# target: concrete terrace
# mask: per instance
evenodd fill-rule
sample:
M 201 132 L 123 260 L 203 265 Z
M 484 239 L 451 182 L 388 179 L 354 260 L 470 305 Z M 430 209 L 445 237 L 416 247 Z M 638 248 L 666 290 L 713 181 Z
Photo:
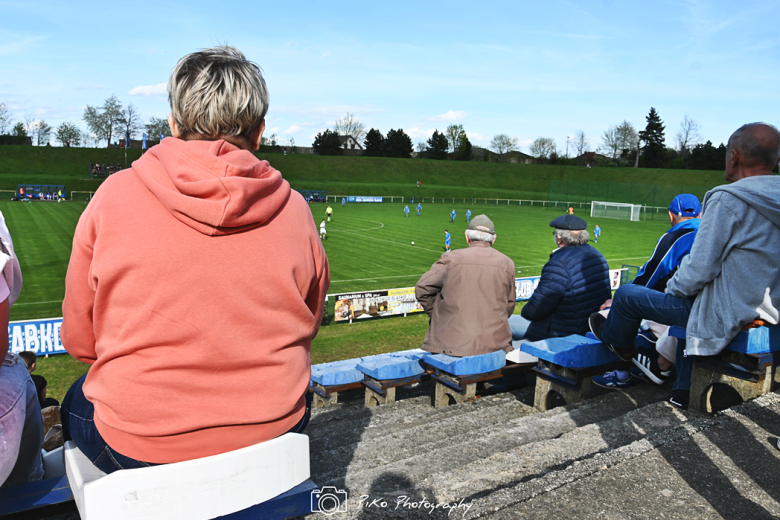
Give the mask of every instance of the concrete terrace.
M 364 409 L 362 390 L 341 394 L 337 407 L 314 409 L 310 426 L 312 479 L 320 486 L 331 486 L 348 491 L 348 513 L 333 514 L 330 518 L 390 519 L 445 518 L 483 518 L 495 520 L 526 518 L 602 518 L 606 520 L 643 518 L 690 519 L 779 518 L 780 512 L 780 451 L 775 447 L 780 430 L 780 397 L 775 392 L 712 416 L 676 409 L 665 402 L 671 388 L 642 383 L 624 392 L 610 392 L 582 402 L 539 413 L 532 408 L 533 392 L 529 388 L 437 410 L 430 406 L 432 388 L 426 383 L 412 389 L 400 389 L 397 404 Z M 308 520 L 328 518 L 320 513 L 303 517 Z M 461 506 L 446 510 L 442 504 Z M 437 510 L 427 504 L 441 504 Z

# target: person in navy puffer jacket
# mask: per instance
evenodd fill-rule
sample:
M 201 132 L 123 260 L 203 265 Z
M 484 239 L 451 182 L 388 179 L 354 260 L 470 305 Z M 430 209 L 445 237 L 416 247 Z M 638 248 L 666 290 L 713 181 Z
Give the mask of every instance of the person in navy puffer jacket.
M 597 311 L 603 302 L 611 297 L 608 264 L 600 252 L 588 244 L 589 237 L 585 220 L 573 215 L 563 215 L 549 223 L 555 229 L 553 235 L 558 248 L 551 253 L 550 259 L 543 267 L 539 283 L 520 315 L 513 315 L 508 319 L 514 340 L 526 339 L 532 341 L 575 334 L 584 335 L 588 330 L 588 316 Z

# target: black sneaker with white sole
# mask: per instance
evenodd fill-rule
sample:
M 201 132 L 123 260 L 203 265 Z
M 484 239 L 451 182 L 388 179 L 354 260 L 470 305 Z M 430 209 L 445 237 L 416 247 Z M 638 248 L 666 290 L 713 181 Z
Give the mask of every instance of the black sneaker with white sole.
M 618 357 L 621 361 L 630 361 L 633 357 L 634 353 L 634 349 L 624 351 L 613 346 L 603 340 L 602 337 L 603 332 L 607 319 L 597 311 L 589 317 L 588 322 L 589 328 L 596 338 L 600 341 Z
M 673 390 L 672 395 L 669 401 L 674 406 L 685 410 L 688 409 L 690 392 L 689 390 L 677 389 L 679 390 Z
M 662 371 L 657 361 L 658 357 L 658 354 L 644 349 L 639 349 L 632 359 L 633 364 L 639 369 L 640 369 L 646 378 L 656 384 L 661 385 L 671 376 L 671 370 L 666 371 Z

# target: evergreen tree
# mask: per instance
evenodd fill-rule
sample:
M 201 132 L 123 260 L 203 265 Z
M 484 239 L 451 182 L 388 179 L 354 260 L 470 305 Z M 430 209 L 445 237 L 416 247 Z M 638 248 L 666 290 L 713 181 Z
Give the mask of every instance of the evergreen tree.
M 344 151 L 341 147 L 339 136 L 336 132 L 327 129 L 323 132 L 319 133 L 316 135 L 312 146 L 315 152 L 320 155 L 343 155 Z
M 665 127 L 657 112 L 652 106 L 646 119 L 647 123 L 645 130 L 639 132 L 639 137 L 646 144 L 641 158 L 642 166 L 648 168 L 660 168 L 664 166 L 666 156 L 664 131 Z
M 17 124 L 13 127 L 12 131 L 12 135 L 22 137 L 27 137 L 27 132 L 25 126 L 22 122 L 17 122 Z
M 364 155 L 369 156 L 379 157 L 383 155 L 383 152 L 385 139 L 379 130 L 371 128 L 366 135 L 363 145 L 365 151 Z
M 389 157 L 406 158 L 410 157 L 413 151 L 413 144 L 411 139 L 402 129 L 394 130 L 389 130 L 385 140 L 384 156 Z
M 427 152 L 428 157 L 433 159 L 442 160 L 447 159 L 448 142 L 447 138 L 444 134 L 439 132 L 436 130 L 427 142 L 428 145 Z
M 461 138 L 458 146 L 455 151 L 455 160 L 467 161 L 471 160 L 472 156 L 473 148 L 467 136 L 464 134 Z

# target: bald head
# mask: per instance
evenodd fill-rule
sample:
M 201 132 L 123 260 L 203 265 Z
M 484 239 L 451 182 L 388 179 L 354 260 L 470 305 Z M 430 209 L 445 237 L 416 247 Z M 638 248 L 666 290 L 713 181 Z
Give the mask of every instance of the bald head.
M 725 174 L 726 180 L 733 182 L 749 176 L 764 175 L 769 175 L 780 160 L 780 132 L 774 126 L 763 123 L 750 123 L 743 126 L 733 133 L 728 142 Z

